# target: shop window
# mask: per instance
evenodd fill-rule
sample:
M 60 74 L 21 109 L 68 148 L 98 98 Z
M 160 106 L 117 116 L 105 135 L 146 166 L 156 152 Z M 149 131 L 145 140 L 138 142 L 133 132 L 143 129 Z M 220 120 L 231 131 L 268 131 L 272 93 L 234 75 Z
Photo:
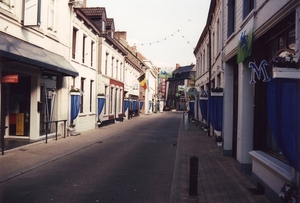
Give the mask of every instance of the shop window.
M 228 0 L 228 18 L 227 37 L 229 37 L 234 33 L 235 21 L 235 9 L 236 11 L 235 4 L 235 0 Z
M 287 43 L 288 48 L 291 49 L 295 50 L 295 29 L 292 30 L 288 32 Z
M 254 8 L 254 0 L 244 0 L 243 3 L 243 19 L 245 19 L 248 15 Z
M 285 40 L 284 35 L 283 35 L 279 37 L 278 40 L 278 46 L 279 50 L 281 50 L 285 48 Z

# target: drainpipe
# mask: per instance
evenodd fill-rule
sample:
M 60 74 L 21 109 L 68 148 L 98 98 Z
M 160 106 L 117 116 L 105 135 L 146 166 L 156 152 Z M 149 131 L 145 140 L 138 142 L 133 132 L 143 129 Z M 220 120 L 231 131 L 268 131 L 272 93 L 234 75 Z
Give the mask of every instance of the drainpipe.
M 208 60 L 209 76 L 208 93 L 208 98 L 210 98 L 211 94 L 211 29 L 209 25 L 208 29 L 209 41 Z M 207 132 L 207 136 L 210 136 L 210 122 L 209 109 L 208 107 L 207 112 L 207 129 L 208 127 Z M 207 101 L 209 102 L 209 100 Z M 209 104 L 208 105 L 209 108 Z

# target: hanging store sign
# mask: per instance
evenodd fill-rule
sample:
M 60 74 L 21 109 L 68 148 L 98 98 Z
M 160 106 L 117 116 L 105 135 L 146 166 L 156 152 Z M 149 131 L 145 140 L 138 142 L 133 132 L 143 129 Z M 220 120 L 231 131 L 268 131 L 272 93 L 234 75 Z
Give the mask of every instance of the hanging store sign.
M 12 75 L 7 75 L 2 77 L 2 83 L 18 83 L 18 79 L 19 79 L 18 75 L 14 74 Z
M 249 68 L 251 68 L 251 77 L 250 84 L 254 84 L 256 83 L 255 78 L 255 73 L 256 75 L 259 80 L 261 79 L 261 75 L 263 75 L 264 79 L 263 78 L 263 82 L 267 82 L 271 81 L 271 80 L 268 75 L 266 69 L 267 64 L 266 60 L 263 60 L 258 68 L 254 62 L 250 62 L 249 64 Z

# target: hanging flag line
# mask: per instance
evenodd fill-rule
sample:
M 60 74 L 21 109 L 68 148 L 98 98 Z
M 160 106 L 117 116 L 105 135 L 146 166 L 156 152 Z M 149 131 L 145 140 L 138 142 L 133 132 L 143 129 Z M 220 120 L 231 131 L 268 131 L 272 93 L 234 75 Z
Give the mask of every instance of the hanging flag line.
M 177 30 L 177 31 L 166 37 L 162 39 L 148 43 L 135 43 L 135 45 L 143 45 L 141 46 L 147 45 L 152 46 L 150 45 L 161 43 L 159 42 L 165 41 L 170 38 L 174 36 L 174 35 L 178 33 L 181 34 L 182 38 L 184 38 L 186 40 L 187 44 L 190 44 L 189 41 L 183 34 L 180 30 Z

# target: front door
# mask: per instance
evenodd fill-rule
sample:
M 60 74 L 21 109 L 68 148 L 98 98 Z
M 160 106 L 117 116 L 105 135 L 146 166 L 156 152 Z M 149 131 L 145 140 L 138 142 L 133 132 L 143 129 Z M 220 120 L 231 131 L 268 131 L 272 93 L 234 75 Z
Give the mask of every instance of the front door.
M 8 131 L 10 136 L 29 136 L 30 128 L 30 109 L 31 87 L 31 76 L 19 76 L 18 83 L 11 83 L 3 84 L 3 94 L 7 95 L 5 99 L 6 109 L 7 114 L 8 118 Z

